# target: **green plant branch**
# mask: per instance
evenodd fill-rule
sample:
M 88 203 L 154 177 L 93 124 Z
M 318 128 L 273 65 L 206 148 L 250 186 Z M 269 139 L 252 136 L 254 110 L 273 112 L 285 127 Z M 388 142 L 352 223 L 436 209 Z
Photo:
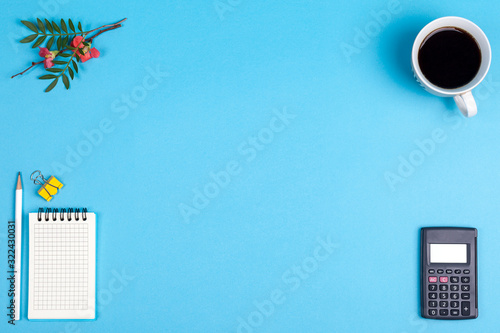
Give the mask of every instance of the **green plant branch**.
M 104 25 L 98 28 L 83 32 L 84 31 L 79 32 L 67 33 L 58 33 L 60 34 L 42 32 L 42 31 L 39 33 L 35 33 L 38 35 L 42 35 L 47 37 L 56 36 L 63 36 L 82 35 L 86 35 L 92 32 L 108 27 L 119 25 L 128 19 L 126 18 L 116 23 L 107 25 Z
M 88 33 L 84 35 L 82 39 L 76 47 L 63 70 L 59 73 L 54 80 L 58 80 L 66 72 L 72 61 L 75 56 L 80 49 L 80 46 L 84 41 Z M 98 32 L 93 36 L 89 38 L 90 41 L 101 33 L 121 27 L 121 22 L 125 21 L 127 19 L 126 18 L 121 21 L 117 23 L 116 24 L 103 26 L 97 29 L 91 30 L 90 32 L 96 31 L 105 27 L 110 27 L 108 28 Z
M 91 32 L 92 32 L 96 31 L 105 27 L 109 27 L 107 28 L 99 31 L 92 36 L 86 41 L 88 42 L 92 42 L 94 38 L 107 31 L 113 30 L 122 27 L 121 23 L 125 21 L 127 19 L 126 18 L 114 24 L 108 25 L 103 26 L 99 28 L 91 30 L 85 34 L 84 39 L 86 35 L 87 35 Z M 45 61 L 41 60 L 43 61 L 36 62 L 32 62 L 32 65 L 23 71 L 12 76 L 10 77 L 13 78 L 19 75 L 22 75 L 29 70 L 34 67 L 38 65 L 43 63 Z M 63 72 L 61 72 L 61 75 L 57 76 L 58 79 L 67 68 L 74 56 L 74 54 L 73 54 Z M 59 55 L 59 54 L 64 52 L 68 50 L 69 49 L 63 49 L 53 58 L 56 59 Z M 74 53 L 78 52 L 78 48 L 77 48 Z M 83 33 L 79 33 L 77 34 L 81 34 Z M 82 41 L 83 43 L 83 38 Z
M 84 35 L 84 37 L 76 47 L 76 48 L 73 52 L 73 53 L 69 59 L 66 65 L 60 73 L 60 74 L 56 76 L 55 80 L 57 80 L 64 74 L 71 62 L 74 57 L 79 50 L 80 50 L 79 46 L 82 44 L 85 37 Z

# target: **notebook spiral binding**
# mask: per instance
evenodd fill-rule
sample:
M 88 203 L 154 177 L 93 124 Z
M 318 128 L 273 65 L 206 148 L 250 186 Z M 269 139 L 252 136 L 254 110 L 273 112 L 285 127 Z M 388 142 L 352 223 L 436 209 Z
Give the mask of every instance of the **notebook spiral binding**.
M 87 221 L 87 208 L 82 208 L 82 211 L 78 208 L 75 209 L 71 208 L 66 209 L 62 208 L 60 211 L 56 208 L 52 210 L 51 208 L 46 208 L 44 213 L 44 208 L 39 208 L 37 216 L 38 221 L 48 221 L 52 220 L 53 221 L 57 221 L 57 216 L 59 213 L 59 220 L 62 221 L 66 220 L 71 222 L 73 218 L 72 213 L 75 221 L 80 221 L 80 214 L 83 221 Z M 45 216 L 42 218 L 43 214 Z

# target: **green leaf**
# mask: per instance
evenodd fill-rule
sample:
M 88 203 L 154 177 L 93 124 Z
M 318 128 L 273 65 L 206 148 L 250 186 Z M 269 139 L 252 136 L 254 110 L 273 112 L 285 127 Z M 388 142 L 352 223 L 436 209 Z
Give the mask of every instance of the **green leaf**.
M 70 83 L 68 77 L 64 74 L 62 75 L 64 86 L 65 84 L 66 89 L 69 89 L 70 85 Z
M 65 36 L 62 42 L 63 46 L 65 46 L 65 48 L 68 44 L 69 37 L 67 36 Z
M 73 60 L 72 59 L 72 64 L 74 68 L 74 69 L 76 72 L 77 74 L 78 72 L 78 68 L 77 63 Z
M 68 48 L 70 50 L 76 50 L 76 48 L 71 46 L 72 45 L 67 45 L 66 48 Z
M 58 37 L 57 42 L 57 49 L 60 50 L 62 49 L 62 38 L 60 37 Z
M 52 62 L 57 65 L 66 65 L 67 63 L 68 62 L 56 60 L 53 60 Z
M 58 56 L 67 57 L 71 57 L 71 54 L 65 53 L 59 53 Z
M 65 22 L 62 18 L 61 21 L 61 28 L 66 34 L 67 32 L 67 27 Z
M 61 33 L 61 31 L 58 26 L 54 21 L 52 21 L 52 25 L 54 29 L 57 33 Z
M 78 52 L 82 55 L 86 55 L 85 54 L 81 48 L 79 50 L 78 48 Z
M 56 86 L 58 82 L 58 78 L 56 77 L 53 81 L 45 90 L 45 92 L 49 92 Z
M 47 33 L 46 32 L 45 27 L 42 21 L 38 18 L 37 19 L 38 27 L 43 34 Z
M 61 72 L 64 70 L 61 68 L 57 68 L 53 67 L 51 68 L 47 68 L 46 70 L 50 72 L 57 73 Z
M 57 76 L 52 74 L 48 74 L 46 75 L 41 76 L 38 78 L 43 80 L 47 79 L 53 79 L 57 77 Z
M 74 73 L 72 69 L 70 68 L 72 67 L 68 67 L 68 71 L 71 78 L 72 79 L 74 79 Z
M 38 29 L 37 28 L 32 22 L 21 20 L 21 24 L 22 23 L 31 30 L 36 33 L 38 33 Z
M 78 27 L 79 31 L 83 32 L 82 26 L 80 21 L 79 23 L 78 21 Z
M 32 45 L 32 48 L 35 48 L 42 44 L 46 38 L 46 36 L 42 36 L 38 38 L 36 42 Z
M 53 36 L 48 40 L 46 48 L 47 47 L 49 49 L 52 47 L 53 43 L 55 37 Z
M 70 28 L 73 32 L 76 32 L 73 22 L 72 23 L 71 19 L 68 19 L 68 23 Z
M 45 20 L 45 24 L 50 33 L 53 33 L 53 29 L 51 24 L 50 21 L 49 22 L 46 18 Z
M 19 42 L 23 43 L 27 43 L 31 42 L 38 37 L 38 34 L 33 34 L 31 35 L 26 37 Z

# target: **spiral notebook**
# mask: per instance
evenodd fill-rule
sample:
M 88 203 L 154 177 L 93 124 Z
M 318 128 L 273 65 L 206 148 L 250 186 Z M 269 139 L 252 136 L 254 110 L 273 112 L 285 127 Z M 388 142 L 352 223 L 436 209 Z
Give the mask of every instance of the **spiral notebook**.
M 95 303 L 96 231 L 96 216 L 85 209 L 45 209 L 40 208 L 38 213 L 29 213 L 29 283 L 28 320 L 51 319 L 76 319 L 85 320 L 95 319 Z

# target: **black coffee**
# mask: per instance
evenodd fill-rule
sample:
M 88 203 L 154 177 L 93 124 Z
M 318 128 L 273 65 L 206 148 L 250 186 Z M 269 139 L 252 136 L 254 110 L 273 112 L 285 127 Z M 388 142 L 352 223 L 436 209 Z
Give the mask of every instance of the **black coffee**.
M 418 60 L 420 68 L 423 74 L 431 83 L 442 88 L 451 89 L 462 87 L 471 81 L 475 77 L 479 70 L 481 62 L 481 52 L 477 43 L 473 36 L 465 31 L 455 27 L 445 27 L 436 30 L 429 34 L 424 40 L 420 47 L 418 55 Z

